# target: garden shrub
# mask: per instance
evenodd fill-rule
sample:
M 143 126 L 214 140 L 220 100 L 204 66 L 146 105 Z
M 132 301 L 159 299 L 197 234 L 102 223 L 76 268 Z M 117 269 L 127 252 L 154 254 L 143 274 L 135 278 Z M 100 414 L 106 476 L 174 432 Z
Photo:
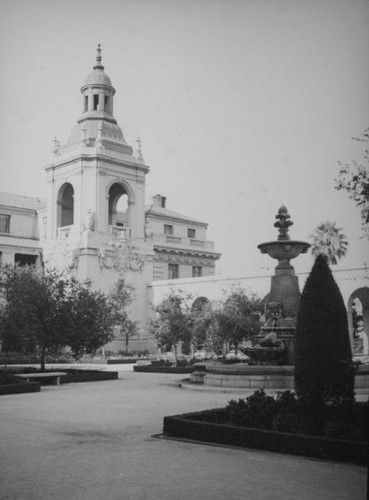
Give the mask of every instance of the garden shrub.
M 369 403 L 355 403 L 352 408 L 350 420 L 348 422 L 345 408 L 341 406 L 328 406 L 324 410 L 322 427 L 317 431 L 310 426 L 306 425 L 305 408 L 304 404 L 289 390 L 279 394 L 276 399 L 267 395 L 261 390 L 246 398 L 238 401 L 233 400 L 229 402 L 226 408 L 227 420 L 231 425 L 278 431 L 283 432 L 322 435 L 332 438 L 369 441 Z
M 285 391 L 276 398 L 266 395 L 264 390 L 259 390 L 252 395 L 245 399 L 241 399 L 237 402 L 233 400 L 229 402 L 226 408 L 228 413 L 229 423 L 240 426 L 282 431 L 285 432 L 297 432 L 299 427 L 299 413 L 298 400 L 293 392 Z
M 237 403 L 235 400 L 231 400 L 228 404 L 227 409 L 230 423 L 234 425 L 264 429 L 270 429 L 276 413 L 277 405 L 276 400 L 271 396 L 267 396 L 263 390 L 254 392 L 254 394 L 245 399 L 240 399 Z
M 295 385 L 297 395 L 305 409 L 304 414 L 304 424 L 307 432 L 319 432 L 324 426 L 326 408 L 331 406 L 335 408 L 342 407 L 346 412 L 345 419 L 350 420 L 350 414 L 354 399 L 354 371 L 349 338 L 347 314 L 343 299 L 326 260 L 323 255 L 319 255 L 307 280 L 300 299 L 296 328 L 295 359 Z
M 0 385 L 2 385 L 15 384 L 19 382 L 19 379 L 15 378 L 13 373 L 6 371 L 2 372 L 0 372 Z
M 163 423 L 163 431 L 165 435 L 178 438 L 192 439 L 205 442 L 259 449 L 325 459 L 355 463 L 364 465 L 368 463 L 367 442 L 341 440 L 271 431 L 262 429 L 248 428 L 227 424 L 227 409 L 216 409 L 182 415 L 166 416 Z

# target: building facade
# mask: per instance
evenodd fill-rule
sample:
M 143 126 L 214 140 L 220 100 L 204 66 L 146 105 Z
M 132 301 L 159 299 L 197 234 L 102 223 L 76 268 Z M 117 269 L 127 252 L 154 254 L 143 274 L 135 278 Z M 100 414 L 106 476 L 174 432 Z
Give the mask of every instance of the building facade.
M 152 204 L 146 207 L 146 235 L 152 239 L 154 251 L 153 280 L 164 279 L 195 278 L 203 276 L 211 276 L 215 274 L 215 262 L 221 255 L 215 252 L 214 243 L 206 239 L 207 224 L 172 211 L 166 208 L 166 198 L 159 194 L 154 196 Z
M 134 290 L 130 313 L 131 319 L 137 323 L 139 334 L 133 342 L 137 349 L 150 345 L 147 336 L 147 322 L 152 300 L 147 288 L 153 279 L 158 279 L 209 275 L 214 274 L 215 261 L 221 256 L 214 251 L 214 243 L 206 241 L 207 224 L 166 209 L 164 196 L 156 195 L 151 205 L 145 206 L 146 177 L 149 171 L 140 150 L 134 154 L 114 116 L 114 96 L 116 91 L 102 64 L 101 49 L 98 45 L 96 63 L 81 88 L 81 114 L 65 143 L 60 145 L 56 139 L 51 163 L 45 167 L 48 197 L 45 203 L 33 198 L 4 194 L 0 201 L 0 242 L 3 264 L 43 264 L 46 268 L 67 269 L 81 280 L 90 279 L 95 287 L 108 293 L 118 279 L 123 278 Z M 117 339 L 110 348 L 115 351 L 124 347 L 124 339 Z
M 165 196 L 157 194 L 150 205 L 145 205 L 146 176 L 150 171 L 139 150 L 134 154 L 114 116 L 114 96 L 116 91 L 102 64 L 100 45 L 93 70 L 87 77 L 81 89 L 81 114 L 65 143 L 61 145 L 55 140 L 52 162 L 45 168 L 49 199 L 45 200 L 0 192 L 0 264 L 29 264 L 62 270 L 67 269 L 78 278 L 91 280 L 95 287 L 107 293 L 119 278 L 123 278 L 135 289 L 130 315 L 138 327 L 138 336 L 130 341 L 131 349 L 155 348 L 147 333 L 147 321 L 153 304 L 158 303 L 175 285 L 192 294 L 193 298 L 220 299 L 224 289 L 233 285 L 240 286 L 263 297 L 269 292 L 271 275 L 257 273 L 251 276 L 215 276 L 215 264 L 221 255 L 215 251 L 214 243 L 206 239 L 207 224 L 168 209 Z M 347 306 L 351 335 L 353 331 L 353 305 L 356 300 L 361 304 L 363 323 L 363 350 L 368 354 L 369 310 L 369 273 L 366 267 L 347 269 L 336 266 L 333 272 Z M 125 339 L 119 337 L 109 346 L 110 350 L 124 349 Z M 301 288 L 308 272 L 299 273 Z
M 46 204 L 41 200 L 36 198 L 6 193 L 0 193 L 0 265 L 5 265 L 10 264 L 42 266 L 42 249 L 40 245 L 40 222 L 45 216 Z

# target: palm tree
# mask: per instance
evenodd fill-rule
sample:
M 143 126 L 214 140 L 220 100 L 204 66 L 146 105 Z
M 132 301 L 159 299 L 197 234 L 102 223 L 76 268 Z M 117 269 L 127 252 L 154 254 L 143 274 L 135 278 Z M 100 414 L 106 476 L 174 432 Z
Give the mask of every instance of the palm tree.
M 328 221 L 319 225 L 309 237 L 311 240 L 311 252 L 314 257 L 316 257 L 321 254 L 325 256 L 329 264 L 336 265 L 340 259 L 346 255 L 348 248 L 348 238 L 341 232 L 342 228 L 337 227 L 335 223 Z

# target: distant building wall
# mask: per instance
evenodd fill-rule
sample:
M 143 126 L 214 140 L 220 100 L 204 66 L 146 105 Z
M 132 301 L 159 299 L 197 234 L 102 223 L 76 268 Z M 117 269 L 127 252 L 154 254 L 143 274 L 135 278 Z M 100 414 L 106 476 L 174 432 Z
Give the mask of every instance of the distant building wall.
M 233 287 L 239 287 L 262 298 L 269 294 L 272 274 L 260 273 L 254 273 L 249 275 L 236 275 L 205 277 L 193 279 L 162 280 L 152 282 L 148 287 L 151 300 L 153 305 L 157 304 L 173 290 L 183 292 L 191 295 L 191 302 L 200 297 L 204 297 L 210 300 L 218 300 L 231 291 Z M 352 298 L 358 296 L 361 300 L 363 306 L 364 342 L 364 354 L 368 354 L 369 320 L 369 268 L 362 266 L 347 268 L 340 265 L 331 267 L 333 275 L 342 295 L 348 314 L 350 338 L 353 346 Z M 299 281 L 300 292 L 302 291 L 310 270 L 295 271 Z

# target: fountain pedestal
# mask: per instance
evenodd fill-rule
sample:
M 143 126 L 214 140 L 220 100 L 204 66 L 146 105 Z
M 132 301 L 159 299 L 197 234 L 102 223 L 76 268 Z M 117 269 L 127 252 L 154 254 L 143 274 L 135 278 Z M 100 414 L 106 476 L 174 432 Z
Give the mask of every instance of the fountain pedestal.
M 271 281 L 271 289 L 266 298 L 265 312 L 266 320 L 258 335 L 253 337 L 253 347 L 239 348 L 254 361 L 254 365 L 243 363 L 233 364 L 228 366 L 217 362 L 206 364 L 206 374 L 203 379 L 205 385 L 238 388 L 261 389 L 293 389 L 294 384 L 293 375 L 295 355 L 295 339 L 296 319 L 300 296 L 299 284 L 293 267 L 289 262 L 302 253 L 306 253 L 310 245 L 306 242 L 291 240 L 288 234 L 289 227 L 293 224 L 286 209 L 283 205 L 276 216 L 277 222 L 273 225 L 279 229 L 279 239 L 257 245 L 261 252 L 266 253 L 271 257 L 279 261 Z
M 278 239 L 258 245 L 260 251 L 267 254 L 274 259 L 278 260 L 278 264 L 275 269 L 275 273 L 271 280 L 271 288 L 266 300 L 265 312 L 266 316 L 266 322 L 261 328 L 260 334 L 253 338 L 254 348 L 243 351 L 257 363 L 266 364 L 293 365 L 295 357 L 294 342 L 295 336 L 296 318 L 300 296 L 299 284 L 293 267 L 289 262 L 302 253 L 306 253 L 310 245 L 306 242 L 291 240 L 288 234 L 289 228 L 293 223 L 286 209 L 283 205 L 276 216 L 277 222 L 273 225 L 279 229 Z M 265 341 L 272 332 L 276 335 L 278 342 L 268 346 Z M 282 345 L 284 348 L 282 353 Z

